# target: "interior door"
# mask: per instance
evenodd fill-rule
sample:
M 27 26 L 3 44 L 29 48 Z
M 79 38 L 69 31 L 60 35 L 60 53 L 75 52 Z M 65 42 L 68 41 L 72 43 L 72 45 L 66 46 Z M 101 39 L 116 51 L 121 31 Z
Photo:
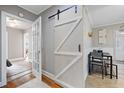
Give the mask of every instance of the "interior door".
M 41 62 L 42 64 L 41 59 L 42 61 L 41 56 L 42 56 L 41 53 L 42 53 L 41 50 L 41 17 L 40 17 L 36 20 L 35 21 L 32 25 L 32 37 L 33 41 L 32 39 L 33 43 L 32 41 L 33 45 L 33 58 L 32 69 L 33 75 L 37 78 L 41 80 L 41 74 L 42 76 L 41 69 Z
M 116 43 L 115 50 L 116 60 L 123 61 L 124 61 L 124 31 L 123 33 L 118 31 L 116 33 Z
M 83 77 L 82 73 L 83 65 L 81 65 L 82 63 L 82 52 L 83 34 L 83 29 L 82 24 L 83 26 L 82 15 L 82 8 L 81 6 L 77 6 L 77 13 L 74 12 L 75 8 L 72 8 L 67 11 L 64 12 L 59 15 L 59 19 L 57 15 L 55 18 L 54 31 L 54 40 L 55 40 L 54 44 L 55 49 L 54 53 L 55 59 L 55 81 L 61 84 L 65 87 L 82 87 L 82 85 L 81 78 Z

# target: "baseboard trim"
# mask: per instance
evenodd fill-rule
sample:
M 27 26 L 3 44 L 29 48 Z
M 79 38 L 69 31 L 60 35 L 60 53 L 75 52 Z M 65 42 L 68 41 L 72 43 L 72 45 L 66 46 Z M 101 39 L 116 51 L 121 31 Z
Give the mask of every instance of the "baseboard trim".
M 83 86 L 84 87 L 86 87 L 86 80 L 88 76 L 88 71 L 86 75 L 85 73 L 84 79 L 84 83 L 85 82 Z
M 53 80 L 54 80 L 54 76 L 55 77 L 52 73 L 50 73 L 44 70 L 42 70 L 43 74 L 44 75 Z
M 55 82 L 65 88 L 74 88 L 74 87 L 58 79 L 54 79 Z
M 48 72 L 44 70 L 42 70 L 43 74 L 44 75 L 53 80 L 58 84 L 63 87 L 66 88 L 74 88 L 74 87 L 60 80 L 55 78 L 55 74 L 54 76 L 53 74 Z
M 14 61 L 24 60 L 25 58 L 22 57 L 20 58 L 8 59 L 13 62 Z

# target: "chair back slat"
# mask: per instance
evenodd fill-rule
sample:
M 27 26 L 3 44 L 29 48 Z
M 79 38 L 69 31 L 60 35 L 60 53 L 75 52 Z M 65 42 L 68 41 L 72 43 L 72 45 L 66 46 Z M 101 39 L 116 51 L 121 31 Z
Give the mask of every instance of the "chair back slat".
M 95 59 L 103 59 L 103 53 L 101 52 L 96 51 L 98 50 L 93 50 L 93 52 L 91 52 L 91 56 Z

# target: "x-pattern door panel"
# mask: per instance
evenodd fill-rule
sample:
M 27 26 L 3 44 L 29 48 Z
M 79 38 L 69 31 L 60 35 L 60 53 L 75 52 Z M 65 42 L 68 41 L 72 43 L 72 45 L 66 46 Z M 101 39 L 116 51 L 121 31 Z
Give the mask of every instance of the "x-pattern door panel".
M 81 67 L 83 67 L 79 64 L 82 64 L 81 59 L 83 58 L 82 55 L 82 51 L 81 49 L 83 41 L 83 37 L 82 20 L 82 16 L 81 12 L 80 12 L 82 8 L 80 7 L 78 7 L 78 11 L 76 15 L 73 11 L 73 9 L 70 10 L 60 14 L 60 16 L 59 21 L 56 16 L 54 27 L 55 31 L 54 32 L 54 38 L 55 49 L 54 53 L 55 57 L 55 80 L 56 82 L 64 84 L 66 86 L 71 87 L 75 86 L 75 87 L 79 86 L 83 86 L 81 85 L 83 84 L 77 82 L 81 82 L 80 81 L 80 78 L 82 75 Z M 78 67 L 77 68 L 77 69 L 74 68 Z M 79 48 L 80 45 L 80 50 Z M 74 75 L 76 74 L 77 76 Z M 76 84 L 78 83 L 78 85 Z

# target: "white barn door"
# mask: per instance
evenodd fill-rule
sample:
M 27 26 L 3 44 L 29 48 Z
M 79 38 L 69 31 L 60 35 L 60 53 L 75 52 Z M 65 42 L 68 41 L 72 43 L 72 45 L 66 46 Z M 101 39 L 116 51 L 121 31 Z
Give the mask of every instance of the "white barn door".
M 42 64 L 41 59 L 42 61 L 41 57 L 42 59 L 41 55 L 42 56 L 41 52 L 42 54 L 41 49 L 41 32 L 42 34 L 41 29 L 41 17 L 39 17 L 32 25 L 32 37 L 33 41 L 32 39 L 33 43 L 33 56 L 32 71 L 34 76 L 37 76 L 35 77 L 41 80 L 41 74 L 42 76 L 41 70 L 41 66 Z
M 54 28 L 55 28 L 54 36 L 55 38 L 55 52 L 54 50 L 55 58 L 55 72 L 56 76 L 55 77 L 55 81 L 61 84 L 65 87 L 82 87 L 83 85 L 82 78 L 80 77 L 83 77 L 83 67 L 82 52 L 83 36 L 82 19 L 82 8 L 83 7 L 79 6 L 77 8 L 77 13 L 75 13 L 75 8 L 73 8 L 64 12 L 59 15 L 59 21 L 56 15 Z

